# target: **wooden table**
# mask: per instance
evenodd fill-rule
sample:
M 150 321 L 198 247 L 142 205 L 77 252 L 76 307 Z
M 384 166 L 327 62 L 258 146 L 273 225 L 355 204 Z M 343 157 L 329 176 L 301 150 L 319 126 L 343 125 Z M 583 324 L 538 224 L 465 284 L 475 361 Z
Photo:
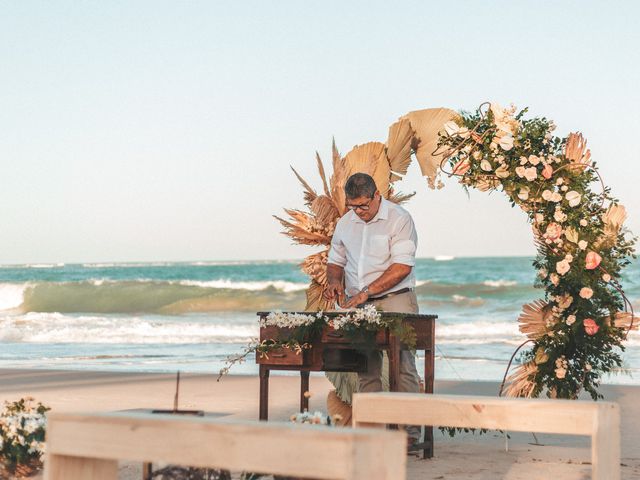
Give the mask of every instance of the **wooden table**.
M 300 412 L 307 410 L 309 402 L 305 394 L 309 388 L 309 375 L 311 371 L 363 372 L 367 370 L 366 357 L 354 344 L 352 339 L 327 326 L 318 338 L 310 339 L 311 347 L 298 354 L 288 349 L 275 350 L 269 353 L 268 358 L 261 358 L 257 354 L 256 361 L 259 365 L 260 391 L 259 420 L 268 420 L 268 405 L 269 375 L 271 370 L 280 370 L 299 371 L 301 376 L 300 401 Z M 416 350 L 423 350 L 425 354 L 425 393 L 433 393 L 434 373 L 434 355 L 435 321 L 438 315 L 429 315 L 389 312 L 381 312 L 382 316 L 402 317 L 403 321 L 412 326 L 417 334 Z M 376 349 L 388 351 L 390 391 L 397 392 L 400 373 L 400 353 L 401 347 L 399 338 L 386 328 L 376 333 Z M 271 339 L 278 340 L 287 338 L 289 330 L 271 326 L 260 328 L 260 341 Z M 431 458 L 433 454 L 433 429 L 429 426 L 425 428 L 424 458 Z M 327 317 L 340 316 L 342 312 L 326 312 Z M 271 312 L 257 312 L 258 317 L 265 318 Z

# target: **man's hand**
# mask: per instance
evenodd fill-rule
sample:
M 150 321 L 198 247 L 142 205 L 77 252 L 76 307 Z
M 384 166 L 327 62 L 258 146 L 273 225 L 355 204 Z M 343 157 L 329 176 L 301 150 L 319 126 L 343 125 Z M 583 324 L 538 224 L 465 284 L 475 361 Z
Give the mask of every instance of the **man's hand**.
M 329 263 L 327 265 L 327 276 L 328 284 L 323 295 L 326 300 L 332 302 L 337 302 L 340 307 L 342 303 L 345 295 L 343 283 L 344 273 L 344 269 L 337 265 Z
M 344 289 L 341 283 L 330 283 L 326 288 L 323 293 L 324 297 L 327 301 L 336 302 L 340 305 L 344 298 Z
M 363 292 L 359 292 L 358 294 L 353 297 L 345 304 L 343 308 L 347 308 L 348 309 L 357 307 L 360 305 L 364 304 L 369 298 L 368 294 Z

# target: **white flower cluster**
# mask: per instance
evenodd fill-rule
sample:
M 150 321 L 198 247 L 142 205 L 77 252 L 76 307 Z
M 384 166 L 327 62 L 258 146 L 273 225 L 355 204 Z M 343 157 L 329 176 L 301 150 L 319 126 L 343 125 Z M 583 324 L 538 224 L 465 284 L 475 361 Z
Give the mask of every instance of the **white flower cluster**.
M 317 320 L 323 318 L 323 312 L 321 311 L 313 315 L 297 313 L 274 312 L 270 312 L 268 316 L 260 321 L 260 326 L 276 326 L 282 328 L 294 328 L 304 326 L 308 326 L 312 324 Z
M 362 326 L 369 325 L 382 326 L 382 318 L 380 313 L 373 304 L 368 304 L 363 307 L 343 315 L 336 317 L 332 322 L 334 329 L 338 330 L 343 328 L 348 325 Z
M 322 412 L 316 411 L 312 413 L 305 411 L 306 412 L 293 414 L 290 418 L 291 422 L 295 423 L 306 424 L 327 425 L 331 425 L 330 417 Z
M 556 367 L 555 372 L 557 379 L 561 379 L 565 378 L 568 366 L 568 362 L 565 357 L 564 355 L 557 359 L 556 358 L 555 365 Z
M 11 414 L 4 413 L 0 418 L 0 450 L 9 445 L 23 447 L 30 454 L 37 456 L 45 453 L 45 446 L 44 442 L 39 441 L 34 438 L 37 434 L 42 433 L 46 426 L 46 416 L 33 410 L 25 412 L 18 412 Z

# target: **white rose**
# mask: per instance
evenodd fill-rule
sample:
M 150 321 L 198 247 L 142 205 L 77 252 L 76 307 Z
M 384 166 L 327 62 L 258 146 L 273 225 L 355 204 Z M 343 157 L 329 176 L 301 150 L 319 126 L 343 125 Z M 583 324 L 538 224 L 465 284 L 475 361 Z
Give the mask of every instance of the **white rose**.
M 585 250 L 587 248 L 588 244 L 585 240 L 582 240 L 578 242 L 578 245 L 581 250 Z
M 520 158 L 520 162 L 519 162 L 522 166 L 526 164 L 528 162 L 528 158 L 524 156 L 521 156 Z
M 540 158 L 534 155 L 530 155 L 528 159 L 529 163 L 531 163 L 531 165 L 538 165 L 540 162 Z
M 566 320 L 566 324 L 570 326 L 571 325 L 576 322 L 576 316 L 574 315 L 569 315 Z
M 567 219 L 567 215 L 561 210 L 556 210 L 554 214 L 554 219 L 558 222 L 563 222 Z
M 565 258 L 568 262 L 572 262 L 573 260 L 573 255 L 569 254 L 566 254 Z
M 517 195 L 520 200 L 527 200 L 529 197 L 529 188 L 527 187 L 522 187 Z
M 521 166 L 517 166 L 515 170 L 516 174 L 521 178 L 524 177 L 525 173 L 525 167 Z
M 563 184 L 564 180 L 561 176 L 560 178 L 557 179 L 556 184 L 557 185 L 559 186 Z
M 536 223 L 542 223 L 544 220 L 544 215 L 541 213 L 536 213 L 535 215 L 535 219 Z
M 524 172 L 524 176 L 528 181 L 532 181 L 536 179 L 537 177 L 537 169 L 534 167 L 528 167 L 530 168 L 526 168 Z
M 560 191 L 566 192 L 568 190 L 568 186 L 564 185 L 562 185 L 560 189 L 562 190 Z
M 482 170 L 488 172 L 492 170 L 492 168 L 491 164 L 488 160 L 484 159 L 486 160 L 482 160 L 480 166 Z
M 554 192 L 552 195 L 550 200 L 553 202 L 560 202 L 562 199 L 562 195 L 558 192 Z
M 590 299 L 593 295 L 593 291 L 591 288 L 587 287 L 583 287 L 580 291 L 579 293 L 580 297 L 586 299 Z
M 573 297 L 567 294 L 557 298 L 558 307 L 563 310 L 568 308 L 571 304 L 573 300 Z
M 546 201 L 550 201 L 553 193 L 549 190 L 544 190 L 542 193 L 542 198 Z
M 563 260 L 556 263 L 556 270 L 558 274 L 563 275 L 567 273 L 570 269 L 570 265 L 568 261 L 564 260 Z
M 581 226 L 586 227 L 588 224 L 587 220 L 583 219 L 581 219 L 580 222 L 579 222 Z
M 607 283 L 611 281 L 611 276 L 609 274 L 605 273 L 604 275 L 603 273 L 602 280 Z
M 550 280 L 553 285 L 556 286 L 559 284 L 559 278 L 557 274 L 553 273 L 551 273 L 549 277 Z

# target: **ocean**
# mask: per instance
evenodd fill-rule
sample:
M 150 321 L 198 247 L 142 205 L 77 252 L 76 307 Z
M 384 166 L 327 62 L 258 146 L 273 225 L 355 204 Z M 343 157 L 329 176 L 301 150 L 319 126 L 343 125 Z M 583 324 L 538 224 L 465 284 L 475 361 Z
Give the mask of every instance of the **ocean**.
M 237 262 L 39 264 L 0 266 L 0 368 L 68 369 L 139 372 L 193 372 L 217 374 L 228 356 L 238 353 L 258 332 L 257 310 L 300 310 L 304 308 L 307 278 L 299 269 L 297 261 L 247 261 Z M 436 341 L 436 379 L 501 380 L 511 354 L 525 338 L 518 332 L 517 319 L 523 304 L 542 297 L 543 291 L 533 288 L 535 272 L 531 264 L 532 258 L 519 257 L 485 258 L 442 258 L 418 259 L 416 267 L 417 293 L 421 313 L 437 314 Z M 604 379 L 609 383 L 638 383 L 640 367 L 640 334 L 633 332 L 627 343 L 624 371 Z M 624 271 L 623 285 L 636 310 L 640 310 L 640 263 L 636 262 Z M 234 366 L 232 374 L 257 374 L 254 358 Z

